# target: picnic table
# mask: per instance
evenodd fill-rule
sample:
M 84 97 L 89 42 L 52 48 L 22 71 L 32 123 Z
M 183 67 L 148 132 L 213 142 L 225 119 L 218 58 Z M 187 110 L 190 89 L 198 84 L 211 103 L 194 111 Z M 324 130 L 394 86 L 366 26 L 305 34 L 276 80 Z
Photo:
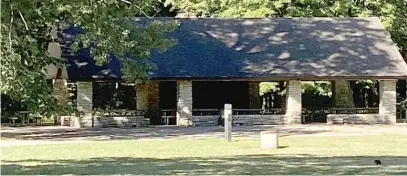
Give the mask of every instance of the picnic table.
M 22 117 L 21 121 L 22 125 L 24 125 L 26 120 L 28 126 L 29 122 L 29 116 L 31 112 L 32 111 L 19 111 L 16 113 L 20 114 L 21 119 Z
M 41 122 L 42 116 L 36 113 L 32 114 L 32 111 L 17 111 L 16 114 L 17 114 L 16 116 L 18 117 L 14 117 L 10 119 L 13 121 L 13 126 L 15 122 L 15 121 L 19 116 L 21 119 L 21 124 L 24 125 L 29 125 L 29 119 L 32 118 L 35 120 L 36 125 L 42 125 Z

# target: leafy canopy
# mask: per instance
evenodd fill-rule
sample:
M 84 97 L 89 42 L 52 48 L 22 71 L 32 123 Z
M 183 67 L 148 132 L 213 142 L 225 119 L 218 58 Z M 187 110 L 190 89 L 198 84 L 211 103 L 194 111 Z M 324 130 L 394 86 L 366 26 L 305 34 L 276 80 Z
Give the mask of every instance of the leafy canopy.
M 63 65 L 63 59 L 51 56 L 48 49 L 50 42 L 61 42 L 51 33 L 55 32 L 60 33 L 65 28 L 70 25 L 82 28 L 86 32 L 78 35 L 72 43 L 73 53 L 81 47 L 89 48 L 91 54 L 98 64 L 108 63 L 110 54 L 116 55 L 123 63 L 123 72 L 127 81 L 136 81 L 147 77 L 146 70 L 151 69 L 152 65 L 140 59 L 148 56 L 153 48 L 157 48 L 163 51 L 174 44 L 173 40 L 165 38 L 165 33 L 175 29 L 177 25 L 175 22 L 163 22 L 155 21 L 143 26 L 135 24 L 132 17 L 151 15 L 155 14 L 155 7 L 159 5 L 157 1 L 151 0 L 50 0 L 43 1 L 22 0 L 2 0 L 1 10 L 1 94 L 10 96 L 13 100 L 22 101 L 27 105 L 28 109 L 43 113 L 57 110 L 55 100 L 52 94 L 52 88 L 46 83 L 45 66 L 52 64 L 59 66 Z M 127 53 L 132 57 L 125 57 Z M 56 26 L 56 31 L 51 30 Z

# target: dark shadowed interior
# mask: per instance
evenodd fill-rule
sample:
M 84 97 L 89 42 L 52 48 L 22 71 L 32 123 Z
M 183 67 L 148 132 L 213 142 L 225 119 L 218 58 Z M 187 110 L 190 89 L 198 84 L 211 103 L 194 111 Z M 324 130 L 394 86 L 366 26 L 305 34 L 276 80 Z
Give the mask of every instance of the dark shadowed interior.
M 234 108 L 245 109 L 249 109 L 249 101 L 248 82 L 242 81 L 194 81 L 192 87 L 193 85 L 193 109 L 222 109 L 225 103 L 229 103 L 233 104 Z M 177 104 L 176 95 L 176 81 L 165 81 L 160 83 L 160 109 L 176 109 L 176 102 Z
M 240 109 L 249 109 L 249 101 L 248 82 L 242 81 L 196 81 L 192 83 L 193 87 L 193 109 L 222 109 L 225 103 L 229 103 L 233 105 L 233 108 Z

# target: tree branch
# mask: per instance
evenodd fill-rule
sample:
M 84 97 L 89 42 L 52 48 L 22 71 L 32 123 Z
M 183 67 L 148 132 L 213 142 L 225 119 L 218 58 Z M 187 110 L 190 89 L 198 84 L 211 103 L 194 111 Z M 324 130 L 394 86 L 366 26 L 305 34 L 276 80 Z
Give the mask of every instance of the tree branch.
M 161 8 L 157 10 L 155 8 L 156 12 L 152 17 L 155 17 L 160 11 L 161 13 L 162 8 Z
M 140 10 L 143 15 L 150 19 L 154 19 L 152 18 L 157 14 L 158 14 L 157 12 L 154 16 L 150 16 L 146 13 L 144 11 L 141 7 L 135 4 L 134 4 L 127 0 L 121 0 L 121 1 L 130 5 L 133 5 Z
M 11 32 L 12 24 L 14 20 L 14 16 L 13 18 L 14 15 L 12 7 L 12 5 L 10 5 L 11 12 L 11 16 L 9 30 L 9 44 L 10 42 L 9 47 L 10 52 L 12 49 L 12 45 Z
M 21 18 L 25 25 L 26 30 L 28 31 L 29 29 L 24 17 L 23 16 L 20 10 L 18 11 Z

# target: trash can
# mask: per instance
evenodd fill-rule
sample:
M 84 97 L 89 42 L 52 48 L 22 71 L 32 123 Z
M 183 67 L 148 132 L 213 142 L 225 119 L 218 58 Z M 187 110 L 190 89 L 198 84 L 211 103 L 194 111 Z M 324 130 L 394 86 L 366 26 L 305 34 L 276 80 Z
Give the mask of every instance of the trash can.
M 278 147 L 278 131 L 262 131 L 260 135 L 261 148 L 268 149 L 277 149 Z

